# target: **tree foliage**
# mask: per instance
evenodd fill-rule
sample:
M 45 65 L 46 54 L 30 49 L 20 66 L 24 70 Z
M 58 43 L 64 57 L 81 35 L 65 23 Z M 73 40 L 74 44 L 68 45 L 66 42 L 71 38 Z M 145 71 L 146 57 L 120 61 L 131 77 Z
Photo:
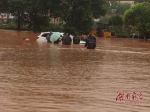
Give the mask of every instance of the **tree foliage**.
M 23 22 L 23 21 L 25 14 L 24 14 L 26 6 L 26 2 L 23 0 L 7 0 L 8 2 L 7 1 L 8 5 L 8 8 L 9 12 L 13 14 L 13 15 L 17 17 L 17 21 L 18 29 L 19 31 L 21 27 L 21 25 Z
M 107 11 L 107 13 L 112 14 L 116 14 L 123 15 L 125 11 L 131 7 L 131 4 L 127 3 L 111 2 L 107 2 L 105 6 Z
M 66 1 L 62 3 L 63 8 L 62 6 L 62 10 L 63 14 L 61 17 L 65 22 L 66 23 L 65 28 L 66 26 L 67 30 L 71 28 L 69 27 L 72 27 L 72 30 L 79 33 L 79 32 L 82 33 L 86 33 L 90 31 L 88 30 L 90 30 L 93 23 L 92 22 L 93 18 L 98 18 L 106 13 L 106 11 L 103 5 L 105 2 L 102 0 L 64 0 Z M 70 32 L 72 32 L 71 30 Z
M 42 27 L 48 25 L 49 21 L 49 17 L 52 18 L 60 18 L 65 22 L 65 26 L 68 32 L 85 32 L 89 31 L 91 26 L 92 26 L 92 22 L 93 18 L 98 18 L 106 13 L 106 11 L 104 7 L 104 0 L 1 0 L 0 2 L 0 6 L 1 6 L 0 10 L 9 12 L 13 14 L 17 17 L 18 23 L 18 30 L 19 30 L 22 24 L 26 22 L 27 23 L 29 27 L 33 28 L 34 31 L 40 31 Z M 7 8 L 7 9 L 4 8 L 8 7 Z
M 142 3 L 137 3 L 137 4 L 126 11 L 123 18 L 124 26 L 126 27 L 130 26 L 135 28 L 135 30 L 142 34 L 143 34 L 148 38 L 150 35 L 150 14 L 149 16 L 150 8 L 150 3 L 148 2 L 144 2 Z
M 8 7 L 8 1 L 6 0 L 0 0 L 0 12 L 8 12 L 8 8 L 5 7 Z
M 109 20 L 109 24 L 111 25 L 118 26 L 123 26 L 123 22 L 122 17 L 118 15 L 116 15 L 112 16 Z

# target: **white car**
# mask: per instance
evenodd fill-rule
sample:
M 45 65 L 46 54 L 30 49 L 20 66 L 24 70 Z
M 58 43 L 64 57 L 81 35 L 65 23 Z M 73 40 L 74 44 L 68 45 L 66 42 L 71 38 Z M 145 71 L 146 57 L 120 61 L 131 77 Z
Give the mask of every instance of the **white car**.
M 46 36 L 51 32 L 41 32 L 37 39 L 37 41 L 47 41 L 46 38 Z M 85 44 L 87 42 L 80 40 L 80 44 Z M 73 36 L 71 34 L 70 36 L 72 39 L 73 41 Z M 62 35 L 65 33 L 61 32 L 59 33 Z
M 40 41 L 44 40 L 47 41 L 46 38 L 47 35 L 51 33 L 49 32 L 41 32 L 37 39 L 38 41 L 42 40 Z M 63 33 L 59 33 L 62 35 L 63 35 Z

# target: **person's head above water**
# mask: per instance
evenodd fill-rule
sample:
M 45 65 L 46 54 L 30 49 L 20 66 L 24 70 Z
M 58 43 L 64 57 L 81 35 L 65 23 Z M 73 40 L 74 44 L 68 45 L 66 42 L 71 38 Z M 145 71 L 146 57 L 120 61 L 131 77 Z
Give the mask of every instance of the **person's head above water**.
M 52 33 L 51 29 L 49 32 Z

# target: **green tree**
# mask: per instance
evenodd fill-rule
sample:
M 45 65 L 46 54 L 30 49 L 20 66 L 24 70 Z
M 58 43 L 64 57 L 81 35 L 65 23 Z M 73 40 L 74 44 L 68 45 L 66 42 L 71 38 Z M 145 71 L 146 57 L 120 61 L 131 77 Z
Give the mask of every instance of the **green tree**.
M 26 4 L 25 0 L 8 0 L 7 4 L 8 2 L 8 8 L 9 12 L 13 14 L 13 15 L 17 17 L 17 27 L 18 25 L 17 29 L 20 30 L 21 29 L 21 25 L 23 22 L 23 21 L 25 14 L 24 15 Z
M 71 33 L 75 32 L 82 33 L 88 33 L 91 28 L 92 24 L 93 24 L 92 20 L 94 19 L 92 18 L 98 18 L 106 13 L 104 6 L 104 0 L 64 0 L 62 3 L 62 10 L 61 8 L 62 13 L 61 18 L 65 21 L 65 25 L 66 31 Z
M 41 28 L 44 27 L 48 26 L 49 24 L 50 18 L 56 18 L 60 16 L 60 10 L 61 0 L 29 0 L 31 1 L 25 0 L 27 1 L 26 10 L 26 11 L 28 15 L 28 19 L 29 27 L 33 28 L 34 31 L 41 31 Z
M 135 5 L 137 3 L 146 2 L 150 2 L 150 0 L 138 0 L 134 1 Z
M 31 1 L 25 0 L 27 1 L 26 4 L 26 8 L 25 12 L 27 13 L 27 17 L 26 22 L 28 23 L 28 27 L 32 28 L 34 32 L 35 31 L 40 31 L 42 26 L 45 25 L 46 25 L 47 21 L 48 21 L 46 15 L 45 17 L 45 12 L 42 10 L 45 10 L 45 8 L 42 9 L 42 5 L 44 4 L 40 3 L 42 1 L 40 0 L 29 0 Z M 46 8 L 46 3 L 45 6 Z
M 131 4 L 127 3 L 111 2 L 107 2 L 105 6 L 107 10 L 107 13 L 112 14 L 114 14 L 123 15 L 125 11 L 131 7 Z
M 56 18 L 60 17 L 65 23 L 65 27 L 68 32 L 87 32 L 91 29 L 92 23 L 93 18 L 98 18 L 106 13 L 104 6 L 104 0 L 1 0 L 0 2 L 0 6 L 5 3 L 5 7 L 1 7 L 1 9 L 3 9 L 7 7 L 8 11 L 9 12 L 13 13 L 17 18 L 18 22 L 18 30 L 22 29 L 21 28 L 21 24 L 25 23 L 24 22 L 28 23 L 28 26 L 32 28 L 33 28 L 34 31 L 40 31 L 43 26 L 47 26 L 49 21 L 49 17 Z
M 3 11 L 11 13 L 16 17 L 17 17 L 17 29 L 19 30 L 21 29 L 21 25 L 23 25 L 23 23 L 27 23 L 29 27 L 33 29 L 35 31 L 40 31 L 43 26 L 48 26 L 49 22 L 49 19 L 48 14 L 50 14 L 50 17 L 55 17 L 53 18 L 59 17 L 60 13 L 60 8 L 61 0 L 1 0 L 0 3 L 0 10 Z
M 147 40 L 148 37 L 149 39 L 150 33 L 150 14 L 149 16 L 150 8 L 150 3 L 148 2 L 145 2 L 141 3 L 137 3 L 137 4 L 126 11 L 123 18 L 124 26 L 126 27 L 130 26 L 134 28 L 135 28 L 135 30 L 139 32 L 139 33 L 144 35 L 146 40 Z
M 8 12 L 8 0 L 0 0 L 0 12 Z M 7 7 L 7 8 L 6 9 L 6 7 Z
M 24 14 L 26 6 L 26 1 L 24 0 L 1 0 L 0 3 L 0 10 L 3 12 L 12 13 L 16 18 L 17 16 L 17 29 L 20 30 L 21 29 L 21 25 L 22 25 L 24 21 L 25 13 Z
M 122 17 L 118 15 L 116 15 L 112 16 L 109 20 L 109 24 L 111 25 L 118 26 L 123 26 L 123 22 Z
M 116 15 L 112 16 L 109 20 L 109 24 L 113 27 L 111 27 L 112 29 L 113 30 L 117 33 L 121 33 L 122 31 L 123 22 L 122 17 L 118 15 Z

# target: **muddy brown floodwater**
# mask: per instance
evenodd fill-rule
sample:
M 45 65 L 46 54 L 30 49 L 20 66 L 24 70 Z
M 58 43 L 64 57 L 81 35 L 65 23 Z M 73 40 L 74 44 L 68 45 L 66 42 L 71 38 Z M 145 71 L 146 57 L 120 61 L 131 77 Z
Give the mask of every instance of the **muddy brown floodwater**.
M 126 39 L 112 38 L 97 38 L 97 46 L 95 50 L 88 50 L 82 45 L 72 45 L 68 46 L 60 44 L 56 45 L 50 43 L 37 41 L 36 39 L 39 33 L 0 30 L 0 112 L 150 112 L 150 41 Z M 28 38 L 31 40 L 25 41 L 21 40 L 24 38 Z

